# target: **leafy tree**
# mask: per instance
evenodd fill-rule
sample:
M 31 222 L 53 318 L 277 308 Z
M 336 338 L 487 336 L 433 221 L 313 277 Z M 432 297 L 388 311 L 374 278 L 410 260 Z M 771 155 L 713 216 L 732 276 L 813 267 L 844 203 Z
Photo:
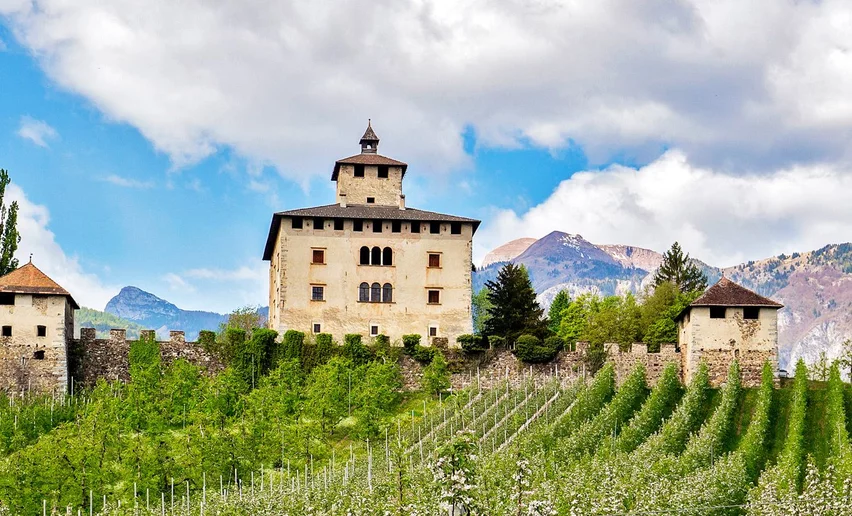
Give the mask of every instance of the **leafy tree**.
M 810 369 L 813 380 L 825 382 L 829 380 L 831 368 L 831 364 L 828 359 L 826 352 L 822 351 L 819 355 L 818 360 L 812 365 Z
M 589 316 L 592 312 L 597 310 L 598 305 L 600 301 L 598 297 L 589 293 L 578 296 L 575 300 L 570 302 L 567 308 L 563 310 L 558 331 L 558 334 L 568 346 L 573 346 L 577 342 L 583 339 L 585 334 Z
M 846 339 L 842 345 L 841 354 L 839 360 L 840 365 L 844 367 L 849 369 L 849 377 L 852 382 L 852 339 Z
M 229 328 L 236 328 L 244 330 L 247 335 L 251 335 L 252 331 L 257 328 L 262 328 L 266 323 L 265 318 L 260 314 L 258 306 L 247 305 L 243 307 L 238 308 L 228 315 L 227 320 L 220 325 L 220 334 L 223 334 Z
M 398 365 L 395 363 L 374 361 L 359 368 L 358 375 L 357 389 L 354 389 L 353 403 L 357 406 L 353 413 L 357 419 L 356 431 L 363 437 L 373 438 L 378 437 L 382 428 L 382 421 L 394 412 L 399 403 L 401 397 L 399 391 L 402 386 L 402 377 Z
M 691 260 L 688 254 L 684 254 L 678 242 L 675 242 L 670 249 L 663 254 L 663 260 L 654 277 L 654 285 L 657 286 L 664 282 L 670 282 L 676 285 L 682 293 L 706 290 L 707 284 L 707 278 Z
M 329 434 L 348 412 L 350 399 L 349 386 L 349 379 L 350 371 L 347 360 L 339 357 L 334 357 L 325 364 L 314 368 L 307 380 L 306 397 L 308 412 L 320 422 L 321 431 L 325 434 Z
M 18 268 L 19 261 L 14 257 L 21 239 L 17 229 L 17 218 L 19 206 L 16 200 L 7 207 L 4 201 L 6 188 L 11 182 L 7 170 L 0 168 L 0 276 L 6 275 Z
M 565 311 L 571 303 L 571 299 L 566 290 L 560 290 L 554 298 L 550 306 L 548 313 L 548 319 L 549 323 L 548 327 L 552 333 L 557 333 Z
M 439 351 L 435 350 L 431 363 L 424 368 L 421 380 L 422 387 L 428 392 L 436 395 L 448 389 L 451 385 L 451 375 L 444 355 Z
M 492 305 L 488 298 L 488 289 L 483 288 L 476 292 L 472 296 L 472 306 L 473 324 L 474 332 L 477 334 L 482 334 L 485 329 L 485 325 L 490 316 L 488 312 Z
M 487 310 L 489 318 L 485 323 L 485 334 L 504 336 L 513 343 L 521 334 L 541 335 L 546 333 L 546 321 L 543 317 L 543 311 L 536 300 L 536 294 L 532 287 L 526 268 L 509 262 L 498 271 L 496 280 L 486 282 L 488 300 L 493 306 Z
M 652 293 L 647 295 L 641 307 L 641 321 L 643 340 L 649 347 L 650 351 L 658 351 L 661 344 L 678 342 L 678 333 L 677 324 L 675 320 L 682 310 L 686 307 L 700 295 L 700 291 L 682 293 L 674 283 L 664 282 L 654 288 Z

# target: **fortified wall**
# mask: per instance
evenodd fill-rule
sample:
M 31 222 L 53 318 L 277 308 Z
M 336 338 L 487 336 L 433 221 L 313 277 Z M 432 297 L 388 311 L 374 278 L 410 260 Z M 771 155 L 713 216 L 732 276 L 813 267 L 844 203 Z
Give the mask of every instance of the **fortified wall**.
M 108 381 L 120 380 L 129 381 L 129 356 L 130 342 L 126 337 L 126 329 L 111 329 L 109 339 L 97 339 L 95 328 L 81 328 L 79 338 L 71 341 L 69 352 L 69 362 L 70 374 L 75 383 L 90 386 L 95 384 L 100 377 Z M 167 365 L 178 359 L 185 359 L 190 363 L 212 373 L 220 371 L 224 367 L 217 359 L 206 352 L 198 343 L 185 340 L 185 333 L 181 331 L 171 331 L 169 341 L 158 341 L 162 363 Z M 146 330 L 141 332 L 140 338 L 155 338 L 156 331 Z

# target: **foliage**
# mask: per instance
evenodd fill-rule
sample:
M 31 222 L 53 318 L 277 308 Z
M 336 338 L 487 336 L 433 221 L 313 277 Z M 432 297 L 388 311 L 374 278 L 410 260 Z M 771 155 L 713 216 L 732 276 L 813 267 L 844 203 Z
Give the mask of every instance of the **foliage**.
M 276 342 L 277 332 L 269 329 L 256 329 L 249 340 L 245 342 L 244 337 L 240 337 L 238 332 L 242 331 L 230 327 L 227 332 L 230 340 L 231 336 L 238 341 L 243 339 L 243 343 L 234 349 L 233 367 L 242 377 L 246 384 L 254 388 L 261 377 L 267 374 L 270 369 L 281 359 L 291 359 L 300 357 L 282 356 Z
M 434 356 L 442 352 L 436 348 L 424 346 L 418 345 L 413 348 L 410 354 L 413 359 L 422 364 L 430 364 L 433 360 Z
M 473 493 L 476 487 L 475 455 L 476 445 L 470 432 L 461 432 L 441 449 L 438 459 L 432 468 L 436 481 L 441 487 L 440 500 L 450 508 L 449 516 L 468 514 L 475 509 Z
M 636 415 L 622 431 L 612 445 L 614 449 L 624 452 L 631 452 L 658 428 L 662 421 L 669 416 L 681 394 L 681 388 L 678 376 L 677 365 L 670 362 L 665 367 L 655 387 L 640 410 Z M 602 449 L 606 450 L 607 446 L 603 444 Z
M 75 328 L 95 328 L 96 332 L 97 338 L 108 338 L 111 329 L 125 329 L 127 338 L 132 340 L 137 339 L 145 327 L 137 323 L 123 319 L 113 314 L 84 307 L 74 311 L 74 320 Z
M 218 354 L 220 349 L 216 342 L 216 336 L 215 332 L 208 330 L 203 330 L 199 332 L 198 339 L 198 343 L 202 349 L 209 353 L 214 354 Z
M 590 386 L 580 393 L 571 409 L 555 422 L 553 430 L 553 436 L 558 438 L 568 436 L 586 421 L 594 417 L 611 398 L 615 390 L 615 371 L 612 364 L 608 362 L 598 373 L 592 381 Z
M 421 335 L 417 334 L 408 334 L 402 336 L 403 345 L 404 349 L 407 354 L 411 354 L 416 347 L 420 345 Z
M 824 382 L 828 381 L 830 375 L 831 367 L 825 351 L 821 351 L 817 360 L 812 366 L 811 371 L 811 378 L 814 380 Z
M 489 311 L 493 306 L 488 297 L 488 288 L 482 288 L 472 294 L 471 303 L 474 333 L 479 335 L 484 334 L 486 322 L 490 318 Z
M 261 315 L 258 306 L 247 305 L 236 309 L 227 316 L 227 320 L 220 324 L 220 334 L 225 333 L 228 328 L 238 328 L 244 330 L 246 335 L 250 335 L 257 328 L 262 328 L 266 323 L 265 317 Z
M 362 342 L 362 338 L 360 334 L 346 334 L 344 338 L 344 345 L 341 350 L 341 356 L 349 361 L 355 366 L 364 364 L 370 360 L 372 356 L 370 352 Z
M 357 407 L 353 412 L 357 422 L 356 429 L 358 436 L 376 439 L 382 429 L 382 422 L 395 412 L 401 398 L 399 390 L 402 386 L 402 378 L 398 367 L 395 363 L 391 363 L 374 361 L 362 366 L 356 370 L 358 387 L 353 396 L 353 403 Z
M 10 184 L 11 180 L 6 169 L 0 169 L 0 276 L 3 276 L 17 269 L 19 264 L 18 260 L 15 256 L 21 237 L 17 228 L 17 219 L 19 207 L 18 202 L 14 201 L 7 207 L 5 200 L 6 187 Z
M 517 340 L 514 351 L 514 354 L 521 360 L 528 363 L 541 363 L 548 362 L 554 358 L 559 350 L 558 346 L 562 341 L 548 340 L 544 343 L 537 337 L 533 335 L 521 335 Z
M 487 339 L 489 346 L 493 349 L 502 349 L 506 348 L 507 344 L 506 338 L 502 336 L 496 335 L 488 335 Z
M 676 319 L 683 310 L 702 293 L 698 291 L 682 293 L 674 283 L 668 282 L 662 282 L 653 289 L 652 293 L 645 298 L 641 306 L 641 331 L 644 336 L 643 340 L 648 346 L 650 351 L 659 351 L 661 344 L 678 343 L 678 332 Z
M 707 278 L 700 270 L 695 263 L 691 261 L 688 254 L 684 254 L 678 242 L 675 242 L 668 251 L 663 254 L 662 262 L 654 276 L 654 285 L 657 286 L 664 282 L 670 282 L 677 286 L 681 293 L 704 291 L 707 287 Z
M 508 263 L 500 269 L 496 280 L 486 282 L 487 297 L 492 306 L 487 311 L 489 317 L 484 326 L 486 335 L 499 335 L 504 337 L 510 342 L 514 342 L 521 334 L 530 334 L 542 336 L 546 333 L 546 321 L 543 317 L 543 311 L 536 300 L 536 295 L 525 268 L 512 263 Z
M 483 335 L 477 335 L 465 334 L 457 337 L 457 342 L 465 352 L 471 353 L 475 353 L 487 350 L 489 345 Z
M 424 390 L 430 393 L 437 395 L 451 387 L 451 375 L 445 357 L 440 351 L 436 350 L 429 364 L 424 368 L 421 381 Z
M 566 290 L 560 290 L 554 298 L 549 308 L 547 317 L 549 322 L 548 327 L 552 333 L 558 332 L 565 311 L 571 303 L 571 299 Z
M 847 339 L 843 342 L 839 359 L 839 365 L 847 369 L 848 371 L 848 376 L 851 382 L 852 380 L 852 339 Z
M 282 337 L 282 340 L 279 353 L 277 353 L 276 360 L 302 360 L 305 335 L 303 332 L 291 329 L 286 331 Z

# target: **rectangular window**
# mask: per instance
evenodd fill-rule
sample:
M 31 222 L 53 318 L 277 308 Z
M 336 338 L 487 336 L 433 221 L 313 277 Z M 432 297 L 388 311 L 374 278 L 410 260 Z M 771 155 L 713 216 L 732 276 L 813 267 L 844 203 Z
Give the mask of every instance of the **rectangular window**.
M 369 204 L 374 204 L 375 202 L 375 198 L 373 197 L 367 197 L 366 202 Z
M 436 337 L 438 332 L 438 328 L 434 326 L 430 326 L 429 329 L 429 336 L 432 337 Z
M 323 264 L 325 263 L 324 259 L 325 251 L 321 249 L 313 249 L 312 252 L 312 264 Z
M 462 226 L 460 222 L 454 222 L 452 223 L 451 224 L 451 234 L 461 234 L 461 228 Z
M 363 220 L 357 219 L 353 221 L 353 231 L 358 232 L 362 232 L 363 230 Z
M 12 335 L 12 327 L 10 326 L 3 326 L 2 329 L 2 336 L 5 337 L 11 337 Z
M 759 307 L 744 307 L 743 311 L 744 319 L 749 320 L 757 320 L 759 317 Z
M 372 223 L 372 229 L 374 233 L 381 233 L 382 231 L 382 221 L 380 220 L 374 220 Z
M 324 228 L 324 219 L 320 218 L 314 218 L 313 221 L 313 229 L 316 230 L 323 230 Z
M 725 319 L 725 313 L 726 309 L 724 307 L 710 306 L 710 319 Z
M 323 301 L 324 299 L 324 287 L 322 286 L 312 286 L 312 301 Z
M 421 231 L 421 225 L 419 221 L 415 221 L 411 222 L 411 232 L 414 233 L 420 233 Z
M 382 165 L 378 166 L 378 178 L 388 178 L 389 168 L 387 165 Z
M 392 221 L 392 232 L 395 233 L 400 233 L 402 225 L 401 226 L 401 221 L 397 220 L 393 220 L 395 221 Z
M 334 230 L 339 231 L 343 230 L 344 228 L 344 220 L 342 219 L 334 219 Z
M 355 166 L 354 164 L 354 177 L 364 177 L 364 172 L 365 168 L 363 164 L 359 165 L 360 164 L 356 164 Z
M 46 326 L 41 325 L 37 325 L 37 336 L 40 337 L 46 337 Z
M 428 303 L 431 304 L 440 304 L 440 291 L 438 290 L 429 290 L 428 293 Z
M 370 336 L 373 337 L 379 335 L 379 329 L 378 325 L 371 325 L 370 328 Z
M 428 258 L 428 267 L 433 268 L 441 268 L 441 255 L 438 253 L 429 253 Z
M 303 219 L 300 217 L 293 217 L 291 223 L 292 221 L 292 228 L 295 229 L 302 229 L 303 227 Z
M 33 352 L 33 359 L 38 360 L 43 360 L 45 356 L 45 351 L 43 350 L 38 350 Z
M 441 230 L 441 224 L 438 222 L 431 222 L 430 225 L 430 233 L 433 234 L 439 234 Z
M 0 293 L 0 305 L 14 305 L 15 303 L 15 294 L 13 293 Z
M 314 334 L 318 334 L 321 333 L 321 324 L 319 323 L 313 323 L 312 327 L 313 331 Z

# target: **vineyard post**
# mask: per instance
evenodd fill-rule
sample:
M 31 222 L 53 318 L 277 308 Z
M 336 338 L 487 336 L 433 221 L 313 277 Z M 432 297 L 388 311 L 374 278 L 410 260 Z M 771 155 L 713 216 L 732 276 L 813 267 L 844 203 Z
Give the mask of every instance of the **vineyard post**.
M 46 499 L 43 499 L 43 516 L 47 516 L 46 505 Z
M 190 489 L 189 482 L 187 479 L 186 484 L 186 496 L 187 512 L 189 512 L 190 508 Z
M 373 490 L 372 483 L 372 454 L 370 446 L 370 441 L 368 437 L 366 441 L 367 447 L 367 451 L 368 467 L 367 471 L 368 477 L 368 487 L 371 494 Z
M 254 499 L 254 490 L 255 492 L 254 485 L 255 484 L 254 477 L 254 471 L 252 471 L 251 474 L 251 484 L 250 486 L 252 499 Z
M 202 504 L 206 502 L 206 472 L 203 472 L 203 479 Z
M 92 490 L 90 490 L 89 495 L 89 516 L 92 516 L 93 514 L 93 494 Z
M 146 511 L 150 512 L 150 488 L 146 488 Z
M 171 502 L 170 506 L 171 508 L 170 510 L 172 515 L 174 512 L 174 479 L 172 476 L 171 481 L 171 492 L 170 490 L 171 496 Z
M 138 499 L 137 488 L 137 484 L 138 483 L 134 482 L 134 514 L 137 512 L 138 508 Z
M 165 516 L 165 496 L 164 492 L 161 492 L 161 516 Z

